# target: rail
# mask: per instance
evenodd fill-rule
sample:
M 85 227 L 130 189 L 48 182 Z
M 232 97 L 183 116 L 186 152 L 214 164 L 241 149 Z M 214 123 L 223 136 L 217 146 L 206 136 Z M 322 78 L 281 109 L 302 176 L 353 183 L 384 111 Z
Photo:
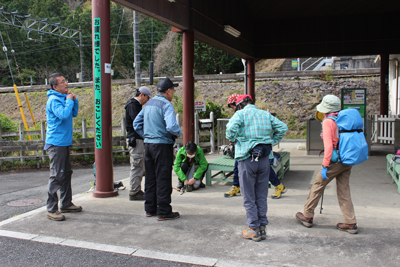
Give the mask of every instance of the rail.
M 315 71 L 290 71 L 288 72 L 274 72 L 262 73 L 260 72 L 255 74 L 255 80 L 281 79 L 296 77 L 299 78 L 311 78 L 315 77 Z M 237 81 L 244 80 L 244 73 L 239 73 L 237 74 L 224 74 L 202 75 L 195 75 L 194 79 L 196 82 L 203 81 L 233 81 L 231 80 Z M 371 68 L 369 69 L 333 70 L 332 75 L 337 77 L 358 76 L 363 76 L 380 75 L 380 68 Z M 18 92 L 24 92 L 45 91 L 49 90 L 49 85 L 34 85 L 30 86 L 18 86 Z M 92 87 L 94 82 L 91 81 L 87 82 L 68 83 L 69 88 L 75 88 Z M 119 80 L 111 80 L 112 85 L 118 85 L 135 84 L 135 79 L 123 79 Z M 14 88 L 12 87 L 0 87 L 0 93 L 14 93 Z M 169 78 L 174 82 L 178 82 L 182 81 L 182 75 Z M 148 83 L 149 78 L 142 78 L 142 81 Z M 154 77 L 155 81 L 166 77 Z

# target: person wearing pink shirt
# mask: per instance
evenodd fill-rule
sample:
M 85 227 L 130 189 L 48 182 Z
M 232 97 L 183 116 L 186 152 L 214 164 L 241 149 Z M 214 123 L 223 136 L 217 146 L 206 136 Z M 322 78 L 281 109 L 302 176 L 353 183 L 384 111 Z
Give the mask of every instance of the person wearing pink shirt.
M 338 223 L 335 227 L 339 230 L 348 232 L 351 234 L 357 234 L 358 232 L 353 204 L 351 199 L 349 181 L 351 170 L 351 166 L 348 166 L 341 163 L 333 162 L 331 160 L 333 149 L 337 147 L 339 140 L 336 122 L 331 118 L 337 116 L 340 110 L 340 99 L 333 95 L 326 95 L 323 99 L 321 103 L 316 107 L 317 111 L 325 114 L 325 118 L 322 123 L 322 135 L 324 146 L 324 157 L 320 172 L 317 174 L 315 182 L 310 191 L 304 207 L 304 213 L 298 212 L 296 215 L 296 220 L 306 227 L 313 227 L 314 211 L 327 185 L 335 178 L 336 178 L 337 195 L 340 208 L 344 218 L 344 223 Z

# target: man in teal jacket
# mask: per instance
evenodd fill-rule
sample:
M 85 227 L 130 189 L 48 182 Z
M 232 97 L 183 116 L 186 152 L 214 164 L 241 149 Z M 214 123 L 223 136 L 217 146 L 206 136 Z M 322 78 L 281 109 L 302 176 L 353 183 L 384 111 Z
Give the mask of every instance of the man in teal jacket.
M 73 122 L 73 117 L 77 117 L 79 106 L 78 98 L 72 92 L 68 91 L 68 84 L 64 77 L 59 72 L 51 75 L 49 80 L 51 88 L 47 93 L 48 99 L 46 106 L 47 128 L 45 144 L 44 149 L 48 151 L 50 162 L 50 174 L 48 187 L 47 210 L 47 216 L 49 220 L 62 221 L 66 217 L 60 213 L 58 209 L 58 198 L 57 191 L 60 190 L 61 206 L 60 208 L 61 212 L 81 212 L 82 206 L 75 206 L 72 202 L 71 177 L 73 172 L 71 166 L 69 157 L 70 147 L 72 144 Z
M 193 142 L 189 141 L 186 145 L 179 149 L 177 153 L 174 165 L 174 170 L 178 177 L 178 183 L 177 190 L 180 191 L 182 187 L 187 186 L 187 191 L 189 192 L 200 188 L 204 188 L 205 186 L 202 180 L 208 167 L 208 163 L 205 157 L 202 149 Z M 195 171 L 196 167 L 198 169 Z

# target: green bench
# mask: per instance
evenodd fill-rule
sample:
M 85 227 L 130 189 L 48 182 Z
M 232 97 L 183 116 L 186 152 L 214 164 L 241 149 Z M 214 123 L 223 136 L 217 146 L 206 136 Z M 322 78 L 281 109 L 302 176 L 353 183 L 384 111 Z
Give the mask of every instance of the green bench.
M 214 160 L 210 162 L 206 174 L 206 185 L 211 185 L 211 181 L 215 181 L 231 182 L 234 180 L 229 178 L 233 173 L 234 166 L 235 160 L 228 156 L 224 155 L 219 158 Z M 281 156 L 277 167 L 273 167 L 279 179 L 283 179 L 285 174 L 290 168 L 290 152 L 279 152 Z M 213 171 L 217 173 L 212 174 Z
M 400 164 L 395 162 L 391 163 L 393 167 L 391 171 L 390 166 L 390 165 L 392 158 L 396 155 L 392 154 L 388 154 L 386 157 L 387 161 L 387 173 L 390 174 L 394 182 L 397 184 L 398 188 L 398 192 L 400 195 L 400 184 L 399 180 L 400 170 Z

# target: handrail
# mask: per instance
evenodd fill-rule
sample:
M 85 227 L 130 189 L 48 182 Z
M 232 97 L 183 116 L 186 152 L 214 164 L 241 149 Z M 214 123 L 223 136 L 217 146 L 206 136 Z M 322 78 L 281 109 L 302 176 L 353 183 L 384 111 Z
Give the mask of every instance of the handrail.
M 323 60 L 324 57 L 322 57 L 320 58 L 313 63 L 309 65 L 305 70 L 304 68 L 304 71 L 308 69 L 315 64 L 321 60 Z
M 312 59 L 312 57 L 309 58 L 302 63 L 301 64 L 301 71 L 303 71 L 303 64 L 304 64 L 308 61 Z

